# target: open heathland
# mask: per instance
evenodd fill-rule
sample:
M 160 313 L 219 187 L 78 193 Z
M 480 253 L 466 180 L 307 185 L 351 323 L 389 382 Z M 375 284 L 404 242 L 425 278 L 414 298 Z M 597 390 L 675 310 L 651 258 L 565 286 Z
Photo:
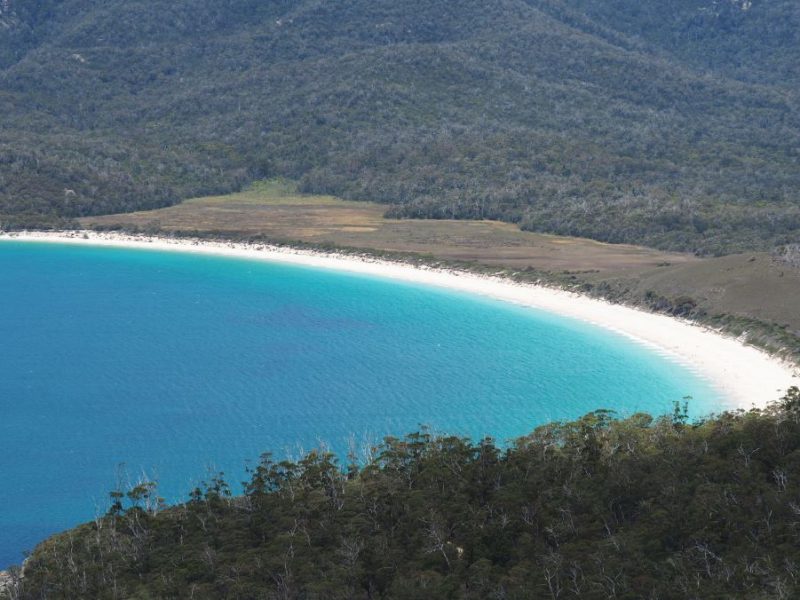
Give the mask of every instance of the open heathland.
M 156 210 L 85 218 L 79 222 L 86 227 L 128 227 L 148 231 L 214 234 L 239 237 L 260 236 L 276 241 L 303 243 L 432 255 L 442 259 L 479 262 L 490 265 L 549 270 L 579 269 L 612 272 L 623 269 L 654 267 L 665 263 L 681 264 L 700 260 L 691 255 L 665 252 L 629 245 L 613 245 L 586 239 L 524 232 L 514 225 L 495 221 L 425 220 L 384 218 L 385 206 L 376 203 L 348 201 L 333 197 L 297 193 L 296 185 L 283 179 L 257 182 L 241 193 L 192 199 L 171 207 Z

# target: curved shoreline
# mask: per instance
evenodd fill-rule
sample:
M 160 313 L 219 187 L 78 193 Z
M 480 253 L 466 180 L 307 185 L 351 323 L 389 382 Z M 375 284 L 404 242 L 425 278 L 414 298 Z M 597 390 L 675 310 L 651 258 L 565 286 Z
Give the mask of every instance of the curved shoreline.
M 627 337 L 689 368 L 712 383 L 728 400 L 729 408 L 763 407 L 781 397 L 788 387 L 800 384 L 800 375 L 794 366 L 713 330 L 679 319 L 539 285 L 522 284 L 500 277 L 479 275 L 466 272 L 412 265 L 366 257 L 256 244 L 131 235 L 109 232 L 46 232 L 0 233 L 0 239 L 188 252 L 259 260 L 334 270 L 421 284 L 480 295 L 580 320 Z

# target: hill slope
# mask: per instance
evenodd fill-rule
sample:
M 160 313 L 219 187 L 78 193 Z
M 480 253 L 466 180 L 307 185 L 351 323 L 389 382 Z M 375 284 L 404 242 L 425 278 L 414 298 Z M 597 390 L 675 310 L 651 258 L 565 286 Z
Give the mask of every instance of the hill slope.
M 194 195 L 230 191 L 255 178 L 277 175 L 299 179 L 302 190 L 387 203 L 396 216 L 502 219 L 529 229 L 710 253 L 769 247 L 792 240 L 800 229 L 798 150 L 800 135 L 796 75 L 800 52 L 791 26 L 798 10 L 790 2 L 714 3 L 721 15 L 713 18 L 697 0 L 669 3 L 672 19 L 665 18 L 666 3 L 586 0 L 501 0 L 450 2 L 423 0 L 172 1 L 6 0 L 0 7 L 0 216 L 0 221 L 19 224 L 167 205 Z M 773 27 L 785 32 L 762 44 Z

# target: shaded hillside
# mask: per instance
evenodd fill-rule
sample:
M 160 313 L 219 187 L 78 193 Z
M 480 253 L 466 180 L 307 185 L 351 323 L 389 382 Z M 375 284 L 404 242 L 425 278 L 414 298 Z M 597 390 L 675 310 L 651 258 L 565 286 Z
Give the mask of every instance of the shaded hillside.
M 768 26 L 785 27 L 797 12 L 788 4 L 758 2 L 732 13 L 742 23 L 732 30 L 725 19 L 695 19 L 698 3 L 684 0 L 666 20 L 662 1 L 596 3 L 588 0 L 503 0 L 451 2 L 424 0 L 172 1 L 6 0 L 0 18 L 0 221 L 13 225 L 168 205 L 190 196 L 234 190 L 257 177 L 280 175 L 300 180 L 301 190 L 389 204 L 389 214 L 408 217 L 491 218 L 514 222 L 527 229 L 709 253 L 769 247 L 794 240 L 800 227 L 798 150 L 800 131 L 796 86 L 788 85 L 799 54 L 793 35 L 771 36 L 767 52 L 739 61 L 731 48 L 756 47 Z
M 669 2 L 635 2 L 631 0 L 530 0 L 531 4 L 567 20 L 572 24 L 589 32 L 609 36 L 609 32 L 622 33 L 634 39 L 633 46 L 663 53 L 687 65 L 744 81 L 773 84 L 796 91 L 800 82 L 800 5 L 792 0 L 673 0 Z
M 11 584 L 15 599 L 103 598 L 549 598 L 778 599 L 798 596 L 800 552 L 797 542 L 800 457 L 800 390 L 792 389 L 778 408 L 724 415 L 691 425 L 678 405 L 673 416 L 655 419 L 640 413 L 620 421 L 607 411 L 596 411 L 575 422 L 548 424 L 503 450 L 487 439 L 476 443 L 453 437 L 435 438 L 424 432 L 385 441 L 365 465 L 342 468 L 331 454 L 312 452 L 297 463 L 275 461 L 265 454 L 240 497 L 233 497 L 221 475 L 192 492 L 186 505 L 163 509 L 150 483 L 112 492 L 112 506 L 106 516 L 40 544 L 25 566 L 24 578 Z

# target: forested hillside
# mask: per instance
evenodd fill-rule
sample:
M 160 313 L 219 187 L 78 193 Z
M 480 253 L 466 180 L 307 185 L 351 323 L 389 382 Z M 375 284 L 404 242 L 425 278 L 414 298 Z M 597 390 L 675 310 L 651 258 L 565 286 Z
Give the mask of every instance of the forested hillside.
M 0 225 L 63 224 L 67 218 L 168 205 L 190 196 L 231 191 L 256 178 L 283 176 L 300 182 L 301 190 L 383 202 L 392 216 L 502 219 L 535 230 L 707 253 L 769 248 L 795 240 L 800 230 L 800 113 L 798 109 L 800 5 L 792 0 L 459 0 L 147 0 L 2 0 L 0 14 Z
M 9 593 L 13 599 L 138 598 L 349 598 L 353 599 L 530 598 L 789 599 L 800 595 L 800 506 L 800 391 L 793 388 L 780 405 L 763 411 L 727 414 L 690 425 L 682 406 L 671 416 L 655 420 L 641 413 L 619 421 L 608 411 L 596 411 L 575 422 L 546 424 L 504 450 L 490 440 L 475 442 L 453 437 L 435 438 L 424 432 L 385 441 L 365 464 L 342 468 L 331 454 L 314 451 L 295 464 L 265 455 L 250 475 L 243 496 L 233 497 L 221 474 L 192 492 L 186 505 L 161 508 L 154 487 L 146 482 L 112 493 L 108 515 L 42 543 L 26 563 L 21 580 L 19 570 L 12 572 Z

